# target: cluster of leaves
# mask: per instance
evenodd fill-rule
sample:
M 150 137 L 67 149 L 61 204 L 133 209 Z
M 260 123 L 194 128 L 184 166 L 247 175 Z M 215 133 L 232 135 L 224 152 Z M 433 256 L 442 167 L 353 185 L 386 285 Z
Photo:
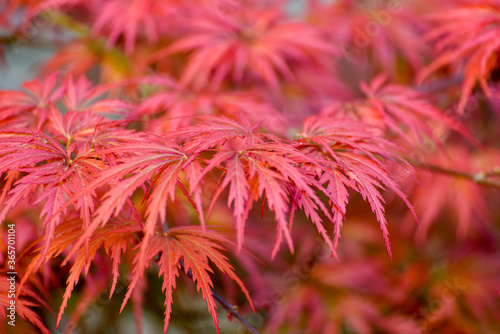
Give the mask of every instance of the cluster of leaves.
M 31 238 L 19 246 L 19 315 L 47 334 L 50 330 L 46 315 L 35 307 L 51 307 L 34 291 L 66 286 L 56 323 L 71 332 L 101 289 L 108 289 L 111 299 L 121 279 L 129 282 L 119 312 L 132 300 L 138 333 L 142 329 L 144 300 L 152 271 L 163 277 L 161 288 L 165 296 L 163 330 L 176 321 L 174 295 L 188 288 L 177 284 L 181 278 L 192 283 L 204 299 L 219 333 L 216 290 L 225 286 L 229 296 L 232 290 L 223 279 L 229 277 L 242 291 L 233 297 L 259 314 L 266 311 L 266 329 L 271 333 L 305 328 L 310 333 L 360 332 L 421 333 L 420 321 L 425 320 L 426 328 L 463 328 L 494 332 L 498 327 L 490 319 L 499 315 L 498 299 L 484 297 L 499 285 L 494 273 L 498 268 L 498 256 L 487 256 L 498 248 L 495 203 L 485 188 L 498 188 L 498 131 L 485 125 L 498 124 L 499 104 L 495 99 L 499 49 L 498 24 L 499 1 L 451 2 L 445 5 L 434 1 L 337 1 L 333 3 L 311 1 L 296 18 L 288 9 L 294 2 L 271 1 L 75 0 L 21 0 L 1 4 L 0 23 L 7 28 L 6 45 L 31 42 L 23 34 L 42 17 L 47 20 L 42 34 L 63 44 L 42 66 L 39 78 L 24 83 L 21 90 L 0 90 L 0 222 L 26 222 L 17 226 Z M 435 260 L 468 282 L 486 282 L 482 288 L 462 293 L 473 309 L 466 311 L 469 321 L 460 324 L 461 310 L 443 312 L 437 320 L 422 312 L 438 293 L 440 276 L 432 274 Z M 457 217 L 457 240 L 466 240 L 469 254 L 454 246 L 448 255 L 459 264 L 428 256 L 412 257 L 415 249 L 435 240 L 440 251 L 450 234 L 439 230 L 444 216 Z M 301 269 L 288 275 L 293 283 L 278 304 L 274 291 L 297 263 Z M 489 99 L 466 110 L 477 81 Z M 446 81 L 446 85 L 415 86 L 413 75 L 421 82 L 431 75 Z M 381 238 L 366 221 L 377 220 L 387 250 L 383 253 L 376 240 Z M 394 227 L 396 238 L 389 239 L 389 221 L 406 221 Z M 467 127 L 461 124 L 466 111 L 477 114 Z M 0 304 L 8 305 L 5 286 L 0 286 Z M 459 29 L 472 13 L 475 20 L 465 29 Z M 476 258 L 490 270 L 478 268 L 470 263 Z M 486 249 L 478 249 L 479 239 L 488 237 Z M 421 219 L 422 230 L 406 218 Z M 317 246 L 326 245 L 325 257 L 318 254 Z M 345 243 L 338 242 L 343 229 L 348 233 Z M 76 291 L 76 308 L 68 302 Z M 428 45 L 416 37 L 428 34 Z M 65 309 L 71 308 L 71 318 L 65 319 Z M 472 266 L 477 276 L 465 273 Z M 279 251 L 284 242 L 290 252 Z M 438 55 L 431 61 L 433 45 Z M 480 132 L 481 145 L 473 137 Z M 410 297 L 412 289 L 423 293 Z M 58 35 L 61 28 L 72 33 Z M 462 85 L 460 98 L 455 92 Z

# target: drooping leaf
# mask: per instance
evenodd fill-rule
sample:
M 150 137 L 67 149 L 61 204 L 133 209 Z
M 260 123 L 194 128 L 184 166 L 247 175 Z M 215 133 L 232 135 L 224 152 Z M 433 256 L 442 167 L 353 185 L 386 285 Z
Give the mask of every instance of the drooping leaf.
M 288 22 L 280 11 L 275 9 L 249 8 L 233 11 L 221 17 L 218 12 L 207 6 L 203 6 L 199 10 L 191 12 L 192 16 L 188 28 L 190 33 L 158 53 L 155 58 L 159 59 L 169 54 L 180 52 L 191 52 L 188 63 L 183 73 L 181 80 L 182 85 L 191 84 L 197 89 L 208 87 L 215 89 L 219 88 L 225 79 L 230 79 L 239 85 L 244 79 L 257 77 L 277 93 L 280 89 L 280 76 L 289 81 L 293 81 L 293 74 L 290 67 L 292 63 L 311 65 L 313 63 L 325 65 L 325 54 L 331 54 L 335 53 L 336 48 L 325 39 L 320 29 L 298 22 Z M 300 30 L 303 38 L 297 39 L 294 34 L 294 30 Z
M 163 276 L 162 290 L 166 296 L 165 303 L 165 311 L 164 332 L 167 331 L 172 310 L 173 298 L 172 294 L 176 286 L 176 279 L 182 270 L 189 276 L 196 285 L 198 291 L 201 291 L 203 298 L 207 303 L 209 312 L 212 316 L 218 333 L 220 333 L 219 324 L 216 312 L 216 306 L 212 290 L 213 284 L 210 276 L 213 272 L 209 264 L 209 260 L 223 273 L 228 275 L 242 289 L 253 310 L 253 305 L 249 293 L 235 273 L 227 258 L 222 252 L 223 248 L 219 243 L 229 242 L 221 234 L 208 230 L 204 231 L 197 227 L 180 227 L 171 229 L 167 232 L 156 232 L 147 245 L 143 260 L 138 254 L 134 262 L 133 277 L 122 305 L 122 310 L 130 297 L 138 281 L 142 277 L 144 269 L 148 267 L 150 261 L 158 255 L 161 255 L 158 262 L 159 268 L 159 276 Z
M 381 158 L 397 162 L 398 160 L 392 151 L 396 148 L 393 144 L 378 136 L 375 128 L 368 127 L 362 123 L 358 123 L 350 119 L 342 119 L 322 117 L 310 117 L 304 123 L 304 130 L 299 141 L 304 150 L 317 159 L 317 164 L 323 164 L 324 168 L 320 172 L 322 182 L 329 182 L 325 189 L 327 195 L 340 209 L 338 213 L 344 213 L 348 194 L 345 187 L 351 188 L 361 194 L 370 205 L 378 220 L 383 234 L 388 252 L 392 257 L 388 236 L 387 221 L 385 217 L 384 200 L 380 191 L 386 188 L 395 192 L 406 204 L 418 222 L 416 214 L 406 195 L 402 192 L 393 177 L 384 167 L 381 162 Z M 340 217 L 336 216 L 335 226 L 335 245 L 340 235 Z M 402 161 L 403 167 L 410 168 Z
M 451 9 L 434 14 L 429 18 L 438 25 L 428 33 L 427 38 L 435 41 L 438 57 L 421 71 L 416 81 L 421 82 L 432 73 L 444 66 L 453 65 L 462 61 L 463 77 L 461 95 L 458 105 L 458 113 L 463 114 L 474 88 L 478 82 L 487 96 L 491 98 L 492 94 L 488 80 L 493 71 L 498 68 L 500 45 L 500 2 L 496 0 L 456 1 Z

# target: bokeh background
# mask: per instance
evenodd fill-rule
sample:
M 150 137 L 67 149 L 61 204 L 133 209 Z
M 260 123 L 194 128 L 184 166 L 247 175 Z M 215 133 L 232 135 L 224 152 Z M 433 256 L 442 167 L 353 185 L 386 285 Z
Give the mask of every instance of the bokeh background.
M 420 221 L 419 227 L 402 201 L 391 192 L 384 192 L 393 258 L 389 257 L 375 214 L 359 193 L 351 192 L 336 261 L 305 216 L 298 214 L 292 230 L 296 248 L 293 256 L 284 246 L 274 260 L 270 260 L 275 232 L 274 216 L 266 210 L 261 217 L 260 207 L 252 211 L 246 228 L 245 249 L 259 259 L 229 250 L 231 262 L 251 293 L 258 312 L 253 315 L 237 290 L 224 277 L 214 276 L 215 290 L 229 299 L 260 333 L 382 333 L 409 334 L 413 333 L 488 334 L 500 333 L 500 89 L 500 2 L 496 0 L 459 1 L 415 0 L 370 1 L 354 0 L 325 1 L 165 0 L 0 0 L 0 90 L 20 90 L 22 83 L 57 71 L 85 77 L 93 84 L 115 85 L 109 94 L 135 106 L 151 122 L 149 129 L 134 123 L 135 128 L 163 134 L 189 122 L 197 115 L 244 113 L 264 122 L 269 131 L 290 137 L 308 115 L 350 114 L 378 128 L 388 139 L 404 148 L 401 155 L 415 167 L 387 166 L 415 208 Z M 129 281 L 121 276 L 115 295 L 109 301 L 109 281 L 99 281 L 99 264 L 76 286 L 59 330 L 55 328 L 55 315 L 60 305 L 68 270 L 55 261 L 46 267 L 50 280 L 40 274 L 30 287 L 33 310 L 52 333 L 137 333 L 132 305 L 119 316 L 118 312 Z M 171 324 L 167 333 L 215 333 L 212 319 L 194 285 L 181 275 L 175 292 Z M 152 268 L 143 283 L 143 333 L 161 333 L 163 326 L 164 299 L 157 268 Z M 27 204 L 10 212 L 7 221 L 16 221 L 19 253 L 26 251 L 18 266 L 29 264 L 29 245 L 44 233 L 36 210 Z M 181 199 L 169 213 L 168 220 L 179 227 L 191 223 L 194 214 Z M 232 212 L 223 200 L 215 208 L 208 224 L 234 228 Z M 221 333 L 246 333 L 243 326 L 220 309 Z M 38 333 L 37 327 L 22 318 L 13 332 L 7 325 L 0 329 L 9 333 Z M 426 115 L 430 105 L 447 117 L 443 118 Z M 148 102 L 149 96 L 166 92 L 156 105 Z M 8 102 L 0 100 L 0 120 Z M 2 227 L 2 255 L 5 250 L 5 226 Z M 178 83 L 186 89 L 179 94 Z

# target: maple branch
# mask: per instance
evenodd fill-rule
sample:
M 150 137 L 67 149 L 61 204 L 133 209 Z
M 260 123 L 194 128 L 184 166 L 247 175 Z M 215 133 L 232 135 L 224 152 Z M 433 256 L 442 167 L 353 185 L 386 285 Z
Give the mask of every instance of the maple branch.
M 250 332 L 254 334 L 259 334 L 259 332 L 254 328 L 246 321 L 244 317 L 237 312 L 237 306 L 234 306 L 228 303 L 223 297 L 218 294 L 211 288 L 211 290 L 215 299 L 219 302 L 226 311 L 233 316 Z
M 422 85 L 417 86 L 416 89 L 423 92 L 428 93 L 435 93 L 448 88 L 456 86 L 464 81 L 463 75 L 458 75 L 458 76 L 445 79 L 445 80 L 433 82 L 432 84 Z
M 448 175 L 456 178 L 463 179 L 467 179 L 472 181 L 478 184 L 486 186 L 500 189 L 500 181 L 488 179 L 488 176 L 494 175 L 498 175 L 498 172 L 495 170 L 491 172 L 486 173 L 482 172 L 474 173 L 475 174 L 454 170 L 431 164 L 427 164 L 411 161 L 412 165 L 420 168 L 424 168 L 430 171 L 434 172 Z
M 218 301 L 227 312 L 233 316 L 251 333 L 255 334 L 259 334 L 259 332 L 249 324 L 243 316 L 237 312 L 237 306 L 232 305 L 229 303 L 212 288 L 210 288 L 214 298 Z M 193 276 L 190 270 L 187 273 L 185 270 L 184 264 L 182 260 L 179 260 L 183 272 L 193 281 Z

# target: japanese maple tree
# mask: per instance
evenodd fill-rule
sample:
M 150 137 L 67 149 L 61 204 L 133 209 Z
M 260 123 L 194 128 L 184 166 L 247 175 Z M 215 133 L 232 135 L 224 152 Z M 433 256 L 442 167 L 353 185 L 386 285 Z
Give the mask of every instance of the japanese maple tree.
M 55 49 L 20 86 L 0 90 L 0 265 L 0 313 L 5 320 L 0 329 L 9 333 L 96 333 L 123 332 L 236 333 L 495 333 L 500 331 L 500 218 L 499 201 L 500 177 L 499 117 L 500 2 L 495 0 L 294 1 L 164 0 L 0 0 L 0 56 L 7 74 L 13 56 L 46 43 Z M 131 331 L 126 319 L 133 314 L 135 326 Z

